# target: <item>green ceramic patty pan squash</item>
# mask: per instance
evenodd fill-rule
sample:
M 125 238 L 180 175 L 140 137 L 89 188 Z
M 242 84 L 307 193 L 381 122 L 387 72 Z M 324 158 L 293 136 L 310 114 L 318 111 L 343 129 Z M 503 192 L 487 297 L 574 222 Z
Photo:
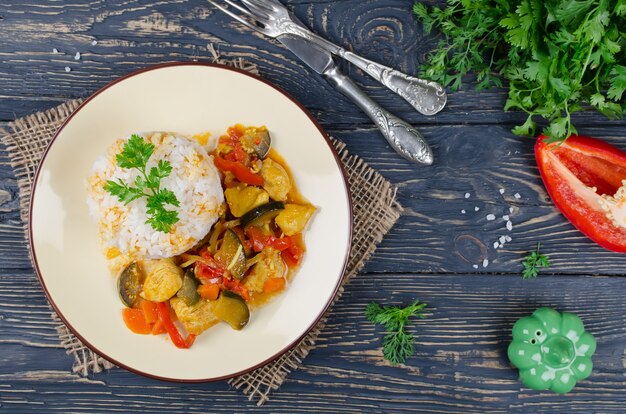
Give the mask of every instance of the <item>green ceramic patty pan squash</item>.
M 530 316 L 524 317 L 518 320 L 513 327 L 512 333 L 513 339 L 508 348 L 508 357 L 512 364 L 519 369 L 520 379 L 525 386 L 538 390 L 544 390 L 549 389 L 557 393 L 566 393 L 573 389 L 577 381 L 587 378 L 592 370 L 592 364 L 591 357 L 596 349 L 596 342 L 593 336 L 584 330 L 583 323 L 579 317 L 570 313 L 560 313 L 550 308 L 539 308 Z

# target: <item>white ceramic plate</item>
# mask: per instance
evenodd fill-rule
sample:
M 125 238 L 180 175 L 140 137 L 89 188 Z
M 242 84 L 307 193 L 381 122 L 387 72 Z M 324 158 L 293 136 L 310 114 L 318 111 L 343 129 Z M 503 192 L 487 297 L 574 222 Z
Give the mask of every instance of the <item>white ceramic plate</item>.
M 37 173 L 31 202 L 30 239 L 37 272 L 51 304 L 70 329 L 92 349 L 107 359 L 132 371 L 155 378 L 178 381 L 209 381 L 227 378 L 253 369 L 275 359 L 296 344 L 319 320 L 336 293 L 347 262 L 351 236 L 351 207 L 346 180 L 336 154 L 323 130 L 303 107 L 285 93 L 258 77 L 218 65 L 185 63 L 163 65 L 133 73 L 101 89 L 82 105 L 60 129 L 47 151 Z M 285 292 L 269 304 L 253 313 L 249 324 L 241 331 L 234 331 L 225 324 L 220 324 L 199 336 L 190 350 L 178 350 L 165 336 L 135 335 L 126 328 L 121 317 L 122 305 L 116 292 L 116 280 L 108 271 L 98 243 L 97 228 L 90 218 L 86 204 L 85 180 L 95 159 L 117 138 L 136 132 L 162 130 L 191 134 L 206 130 L 219 135 L 229 126 L 238 122 L 251 125 L 264 124 L 270 129 L 274 145 L 291 166 L 299 190 L 319 209 L 305 237 L 308 250 L 301 268 Z

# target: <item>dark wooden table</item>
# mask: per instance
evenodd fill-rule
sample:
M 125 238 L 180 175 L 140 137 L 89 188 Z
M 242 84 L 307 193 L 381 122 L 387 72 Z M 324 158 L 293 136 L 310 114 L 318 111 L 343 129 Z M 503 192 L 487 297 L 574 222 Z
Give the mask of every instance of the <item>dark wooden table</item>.
M 209 60 L 207 44 L 214 44 L 223 56 L 242 56 L 259 66 L 261 74 L 300 100 L 333 135 L 399 187 L 398 197 L 406 211 L 359 277 L 354 280 L 334 310 L 318 346 L 263 408 L 258 408 L 226 383 L 180 385 L 151 380 L 117 369 L 84 378 L 69 371 L 73 360 L 60 348 L 46 299 L 31 267 L 21 232 L 16 183 L 4 149 L 0 154 L 0 404 L 1 412 L 259 412 L 474 412 L 624 412 L 626 408 L 626 290 L 624 278 L 626 257 L 603 250 L 575 230 L 552 205 L 539 178 L 533 155 L 533 140 L 512 136 L 510 128 L 522 115 L 502 112 L 505 95 L 503 91 L 475 92 L 469 83 L 449 97 L 448 107 L 436 117 L 426 118 L 354 68 L 344 67 L 377 101 L 420 128 L 435 150 L 436 165 L 423 169 L 403 161 L 388 146 L 367 117 L 281 46 L 242 27 L 199 0 L 3 0 L 0 6 L 0 126 L 17 117 L 49 108 L 71 98 L 85 97 L 107 83 L 134 70 L 167 61 Z M 506 357 L 512 323 L 541 305 L 578 313 L 598 341 L 592 376 L 565 396 L 522 388 Z M 410 12 L 411 0 L 351 0 L 333 1 L 289 0 L 297 15 L 321 34 L 367 57 L 414 74 L 434 40 L 424 37 Z M 404 367 L 390 367 L 381 356 L 381 331 L 365 321 L 364 308 L 371 299 L 395 305 L 416 298 L 427 302 L 432 315 L 411 326 L 417 337 L 416 354 Z M 585 112 L 574 119 L 581 133 L 600 137 L 626 150 L 626 123 Z M 554 264 L 536 280 L 522 280 L 520 259 L 540 241 Z M 512 241 L 496 251 L 492 244 L 500 235 L 511 235 Z M 508 233 L 501 217 L 510 211 L 514 229 Z M 499 219 L 486 221 L 491 212 Z

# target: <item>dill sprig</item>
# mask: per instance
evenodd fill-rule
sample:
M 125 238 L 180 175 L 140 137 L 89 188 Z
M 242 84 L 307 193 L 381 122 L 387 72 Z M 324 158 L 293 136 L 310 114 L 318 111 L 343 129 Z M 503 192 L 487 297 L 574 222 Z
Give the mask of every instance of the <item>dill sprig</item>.
M 366 316 L 369 321 L 375 324 L 383 325 L 387 332 L 383 339 L 383 355 L 386 360 L 390 361 L 392 365 L 397 365 L 405 362 L 405 360 L 414 354 L 414 336 L 405 330 L 405 326 L 408 321 L 409 317 L 414 316 L 421 318 L 426 317 L 421 312 L 428 305 L 417 300 L 410 305 L 403 308 L 396 306 L 385 307 L 373 302 L 368 305 L 366 309 Z

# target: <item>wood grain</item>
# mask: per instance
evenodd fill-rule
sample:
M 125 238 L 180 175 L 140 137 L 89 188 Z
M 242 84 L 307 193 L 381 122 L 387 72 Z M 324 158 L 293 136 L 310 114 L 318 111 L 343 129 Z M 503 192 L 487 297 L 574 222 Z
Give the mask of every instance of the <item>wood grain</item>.
M 462 412 L 557 412 L 564 407 L 573 412 L 590 412 L 596 407 L 602 407 L 603 412 L 620 412 L 621 406 L 615 402 L 626 384 L 623 375 L 626 332 L 623 309 L 626 304 L 619 278 L 574 276 L 548 277 L 529 282 L 505 276 L 369 274 L 356 278 L 335 309 L 318 346 L 301 369 L 294 372 L 265 409 L 274 412 Z M 125 406 L 148 412 L 166 409 L 176 412 L 202 411 L 210 401 L 211 412 L 238 410 L 232 403 L 243 403 L 243 398 L 222 383 L 195 385 L 176 385 L 149 380 L 118 370 L 84 379 L 67 373 L 68 359 L 58 350 L 46 350 L 47 359 L 39 347 L 48 342 L 45 330 L 5 331 L 5 326 L 0 357 L 0 384 L 4 378 L 10 381 L 10 387 L 0 387 L 0 401 L 10 413 L 15 408 L 36 412 L 42 402 L 49 411 L 78 410 L 94 407 L 104 412 L 120 410 Z M 538 306 L 552 306 L 561 310 L 576 311 L 598 340 L 598 350 L 594 358 L 594 374 L 567 396 L 536 392 L 521 388 L 506 358 L 510 329 L 516 319 L 531 312 Z M 370 300 L 380 300 L 381 289 L 389 303 L 405 303 L 417 297 L 428 303 L 429 317 L 412 324 L 411 331 L 417 335 L 416 353 L 405 366 L 393 367 L 382 361 L 380 348 L 381 330 L 365 321 L 363 309 Z M 1 313 L 15 324 L 44 322 L 45 315 L 2 308 Z M 28 280 L 14 277 L 17 289 L 28 288 Z M 29 299 L 43 304 L 44 300 L 33 292 Z M 13 337 L 27 338 L 29 343 L 7 341 Z M 256 411 L 251 405 L 240 406 L 240 412 Z M 2 288 L 0 297 L 4 303 L 8 296 Z M 34 392 L 34 386 L 47 393 Z
M 316 349 L 262 409 L 225 383 L 184 385 L 152 381 L 119 369 L 85 378 L 69 372 L 73 359 L 60 349 L 46 300 L 30 266 L 19 220 L 17 186 L 5 152 L 0 148 L 0 339 L 0 412 L 146 412 L 405 413 L 526 413 L 581 412 L 623 413 L 626 400 L 626 303 L 623 279 L 626 257 L 603 250 L 580 234 L 555 210 L 539 179 L 532 152 L 533 140 L 514 137 L 508 130 L 524 116 L 502 112 L 506 91 L 475 92 L 469 79 L 459 92 L 450 95 L 448 107 L 436 117 L 420 116 L 403 101 L 354 68 L 341 65 L 375 100 L 419 127 L 434 149 L 438 161 L 432 168 L 419 168 L 401 160 L 388 146 L 368 118 L 275 41 L 268 40 L 210 8 L 204 0 L 69 0 L 5 0 L 0 6 L 0 128 L 14 118 L 54 106 L 70 98 L 85 97 L 112 80 L 134 70 L 165 61 L 209 60 L 207 44 L 215 44 L 223 55 L 243 56 L 258 65 L 262 74 L 302 102 L 327 130 L 399 187 L 398 198 L 406 212 L 336 306 Z M 566 397 L 522 388 L 505 355 L 512 323 L 541 305 L 578 313 L 599 342 L 592 376 Z M 415 74 L 435 39 L 425 37 L 409 12 L 412 0 L 347 0 L 337 1 L 285 0 L 301 19 L 319 33 L 364 56 Z M 402 367 L 391 367 L 381 358 L 381 331 L 364 320 L 364 307 L 372 300 L 388 303 L 406 303 L 416 297 L 428 303 L 431 315 L 410 328 L 417 336 L 416 354 Z M 609 121 L 591 111 L 574 116 L 579 132 L 604 139 L 626 150 L 623 120 Z M 536 280 L 522 281 L 520 259 L 540 241 L 554 264 Z M 502 249 L 494 249 L 493 243 L 501 234 L 513 237 Z M 508 233 L 501 217 L 509 214 L 514 228 Z M 486 221 L 490 212 L 499 219 Z
M 0 57 L 0 79 L 4 80 L 0 97 L 5 103 L 0 109 L 0 120 L 7 120 L 58 104 L 71 97 L 86 96 L 112 80 L 133 70 L 166 61 L 208 59 L 207 43 L 212 42 L 225 55 L 244 56 L 260 66 L 263 75 L 297 97 L 327 126 L 350 128 L 357 124 L 372 125 L 368 118 L 318 76 L 312 73 L 288 51 L 273 40 L 262 37 L 208 6 L 204 0 L 172 1 L 91 1 L 65 2 L 63 7 L 44 7 L 56 2 L 14 2 L 0 10 Z M 285 1 L 302 20 L 319 33 L 355 52 L 416 75 L 425 54 L 435 45 L 433 38 L 423 38 L 420 27 L 409 12 L 412 2 L 404 0 L 343 0 L 338 2 L 300 1 Z M 460 91 L 451 95 L 446 109 L 435 117 L 426 117 L 417 113 L 405 102 L 353 67 L 341 65 L 373 98 L 414 124 L 470 123 L 509 124 L 525 119 L 522 113 L 503 113 L 505 93 L 499 90 L 476 93 L 468 82 Z M 609 121 L 593 112 L 580 114 L 576 119 L 580 124 L 623 125 L 623 121 Z M 80 62 L 73 59 L 77 51 L 82 53 Z M 53 48 L 57 48 L 62 54 L 52 54 Z M 73 70 L 69 73 L 63 71 L 66 66 Z M 92 40 L 98 40 L 98 45 L 91 46 Z
M 366 266 L 365 272 L 490 273 L 520 274 L 522 257 L 540 241 L 553 262 L 546 274 L 580 274 L 623 275 L 626 264 L 626 256 L 605 250 L 589 240 L 572 226 L 554 207 L 544 189 L 535 166 L 531 140 L 515 137 L 503 126 L 446 126 L 423 126 L 424 136 L 431 142 L 437 159 L 436 165 L 430 168 L 416 167 L 398 157 L 389 147 L 377 130 L 361 128 L 353 131 L 328 131 L 346 142 L 351 152 L 358 154 L 373 167 L 399 187 L 398 200 L 406 209 L 397 224 L 383 241 L 373 259 Z M 6 201 L 0 205 L 7 220 L 0 223 L 6 233 L 0 240 L 0 252 L 6 253 L 4 268 L 9 269 L 23 269 L 29 267 L 26 249 L 17 249 L 23 244 L 14 181 L 10 173 L 0 179 L 0 187 L 13 188 L 4 194 Z M 584 128 L 591 133 L 626 149 L 626 143 L 615 135 L 616 131 L 610 128 Z M 494 249 L 493 243 L 507 234 L 513 239 L 502 248 Z M 505 228 L 504 215 L 509 215 L 513 225 L 512 232 Z M 495 214 L 497 220 L 486 221 L 487 214 Z M 489 266 L 482 268 L 483 259 L 489 260 Z M 500 188 L 506 190 L 502 196 L 499 192 Z M 469 199 L 464 198 L 465 193 L 470 193 Z M 472 265 L 481 265 L 475 270 Z

